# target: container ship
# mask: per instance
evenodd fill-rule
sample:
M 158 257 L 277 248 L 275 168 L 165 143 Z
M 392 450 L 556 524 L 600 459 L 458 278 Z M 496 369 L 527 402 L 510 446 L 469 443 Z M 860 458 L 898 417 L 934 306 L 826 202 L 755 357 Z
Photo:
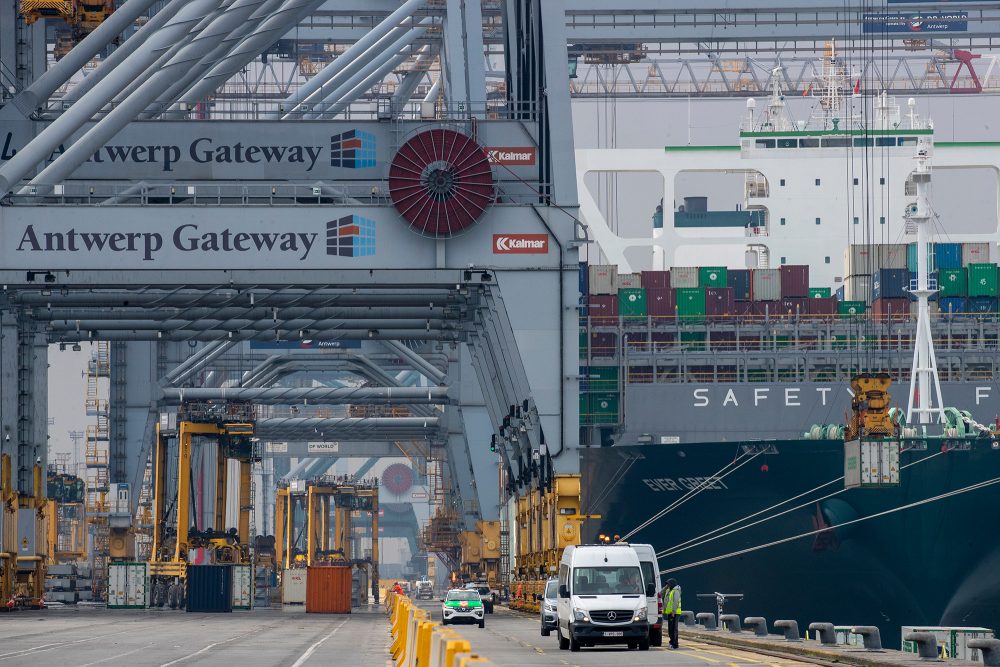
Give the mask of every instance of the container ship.
M 876 118 L 863 123 L 851 115 L 832 86 L 819 127 L 787 121 L 777 88 L 760 123 L 741 132 L 741 168 L 748 172 L 747 207 L 730 242 L 748 260 L 738 268 L 717 261 L 698 266 L 697 234 L 682 238 L 697 217 L 712 227 L 711 215 L 685 209 L 654 233 L 654 246 L 665 239 L 680 245 L 656 246 L 664 265 L 653 271 L 629 272 L 627 263 L 581 266 L 580 412 L 583 474 L 588 483 L 581 513 L 602 517 L 584 523 L 584 539 L 614 534 L 657 547 L 661 568 L 683 584 L 687 609 L 716 612 L 716 600 L 695 595 L 720 592 L 744 595 L 726 605 L 726 612 L 843 625 L 877 625 L 887 643 L 898 645 L 902 625 L 1000 627 L 1000 542 L 994 529 L 1000 519 L 1000 485 L 990 485 L 848 525 L 844 524 L 993 479 L 1000 469 L 1000 444 L 992 437 L 1000 424 L 998 270 L 989 238 L 952 239 L 929 247 L 927 268 L 939 289 L 931 301 L 931 327 L 944 403 L 952 406 L 947 423 L 927 426 L 926 435 L 949 437 L 903 442 L 899 485 L 845 490 L 844 424 L 851 404 L 850 380 L 862 371 L 879 370 L 893 378 L 894 406 L 905 412 L 917 322 L 912 294 L 918 251 L 903 213 L 914 199 L 909 175 L 917 149 L 933 153 L 933 125 L 890 112 L 895 103 L 881 95 Z M 880 168 L 893 175 L 893 186 L 867 220 L 864 244 L 843 233 L 852 197 L 810 198 L 804 190 L 823 181 L 841 195 L 855 188 L 844 162 L 867 148 L 877 151 Z M 784 223 L 812 208 L 811 216 L 839 218 L 839 235 Z M 597 242 L 615 258 L 614 240 L 596 232 Z M 794 160 L 794 182 L 774 178 Z M 885 244 L 870 229 L 889 226 Z M 651 523 L 646 522 L 672 504 L 676 506 Z M 776 188 L 799 188 L 772 198 Z M 710 258 L 725 256 L 715 244 Z

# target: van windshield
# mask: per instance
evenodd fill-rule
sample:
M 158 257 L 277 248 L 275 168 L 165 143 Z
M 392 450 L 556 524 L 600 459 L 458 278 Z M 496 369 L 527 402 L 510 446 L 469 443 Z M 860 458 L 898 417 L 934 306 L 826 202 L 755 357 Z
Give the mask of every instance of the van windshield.
M 556 599 L 557 595 L 558 584 L 558 580 L 550 580 L 546 585 L 544 596 L 547 599 L 552 600 Z
M 635 567 L 578 567 L 573 570 L 573 593 L 577 595 L 642 594 L 642 581 L 639 568 Z

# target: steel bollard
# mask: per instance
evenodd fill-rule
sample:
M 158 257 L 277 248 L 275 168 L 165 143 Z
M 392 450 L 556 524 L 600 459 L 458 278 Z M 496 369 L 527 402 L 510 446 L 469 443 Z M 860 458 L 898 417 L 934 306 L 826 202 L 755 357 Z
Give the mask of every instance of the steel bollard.
M 697 613 L 696 618 L 698 624 L 704 625 L 704 629 L 714 631 L 718 629 L 716 621 L 716 617 L 714 613 Z
M 911 632 L 904 635 L 903 640 L 907 642 L 912 642 L 916 644 L 918 651 L 918 656 L 924 660 L 930 659 L 937 660 L 939 657 L 938 653 L 937 638 L 933 633 L 925 632 Z
M 985 667 L 1000 667 L 1000 640 L 996 639 L 974 639 L 967 642 L 970 648 L 978 649 L 981 653 Z
M 817 633 L 817 637 L 822 645 L 836 645 L 836 634 L 833 623 L 815 622 L 809 624 L 808 631 Z
M 882 650 L 879 628 L 873 626 L 856 626 L 851 629 L 851 633 L 861 635 L 864 642 L 864 648 L 870 651 L 877 651 Z
M 793 620 L 778 620 L 774 622 L 774 627 L 783 631 L 785 640 L 788 641 L 802 641 L 799 632 L 797 621 Z
M 740 617 L 736 614 L 724 614 L 719 617 L 719 621 L 722 626 L 728 628 L 730 632 L 735 634 L 742 632 Z
M 766 618 L 762 617 L 746 617 L 743 622 L 748 628 L 753 630 L 756 636 L 763 637 L 768 635 Z
M 692 627 L 696 625 L 696 621 L 694 612 L 690 611 L 684 611 L 679 615 L 685 626 Z

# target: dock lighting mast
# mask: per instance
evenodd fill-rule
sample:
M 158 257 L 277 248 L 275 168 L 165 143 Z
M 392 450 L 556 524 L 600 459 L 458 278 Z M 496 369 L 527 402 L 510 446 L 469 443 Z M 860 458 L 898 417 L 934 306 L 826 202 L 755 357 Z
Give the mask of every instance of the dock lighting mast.
M 916 155 L 916 169 L 911 177 L 917 188 L 917 201 L 909 206 L 905 215 L 907 221 L 915 226 L 917 238 L 917 278 L 911 282 L 910 291 L 917 298 L 918 312 L 915 343 L 911 372 L 907 419 L 908 424 L 930 424 L 932 415 L 936 415 L 936 422 L 944 422 L 944 414 L 942 396 L 930 326 L 928 301 L 929 297 L 938 291 L 937 282 L 929 277 L 928 257 L 929 226 L 931 222 L 931 211 L 928 199 L 928 191 L 931 177 L 928 165 L 928 154 L 926 148 L 921 148 Z

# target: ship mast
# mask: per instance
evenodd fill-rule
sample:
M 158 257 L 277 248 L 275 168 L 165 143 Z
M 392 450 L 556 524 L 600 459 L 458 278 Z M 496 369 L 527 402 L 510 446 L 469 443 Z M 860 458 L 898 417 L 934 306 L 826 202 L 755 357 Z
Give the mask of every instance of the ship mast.
M 911 370 L 907 423 L 914 424 L 914 415 L 920 424 L 931 423 L 933 415 L 937 417 L 935 421 L 944 422 L 943 403 L 931 332 L 928 301 L 930 296 L 937 292 L 937 283 L 929 279 L 928 254 L 929 228 L 931 217 L 928 195 L 930 175 L 927 148 L 921 148 L 915 158 L 917 166 L 911 177 L 917 188 L 917 199 L 906 211 L 906 220 L 915 226 L 917 239 L 917 276 L 915 284 L 911 284 L 911 293 L 917 298 L 918 310 L 915 345 Z

